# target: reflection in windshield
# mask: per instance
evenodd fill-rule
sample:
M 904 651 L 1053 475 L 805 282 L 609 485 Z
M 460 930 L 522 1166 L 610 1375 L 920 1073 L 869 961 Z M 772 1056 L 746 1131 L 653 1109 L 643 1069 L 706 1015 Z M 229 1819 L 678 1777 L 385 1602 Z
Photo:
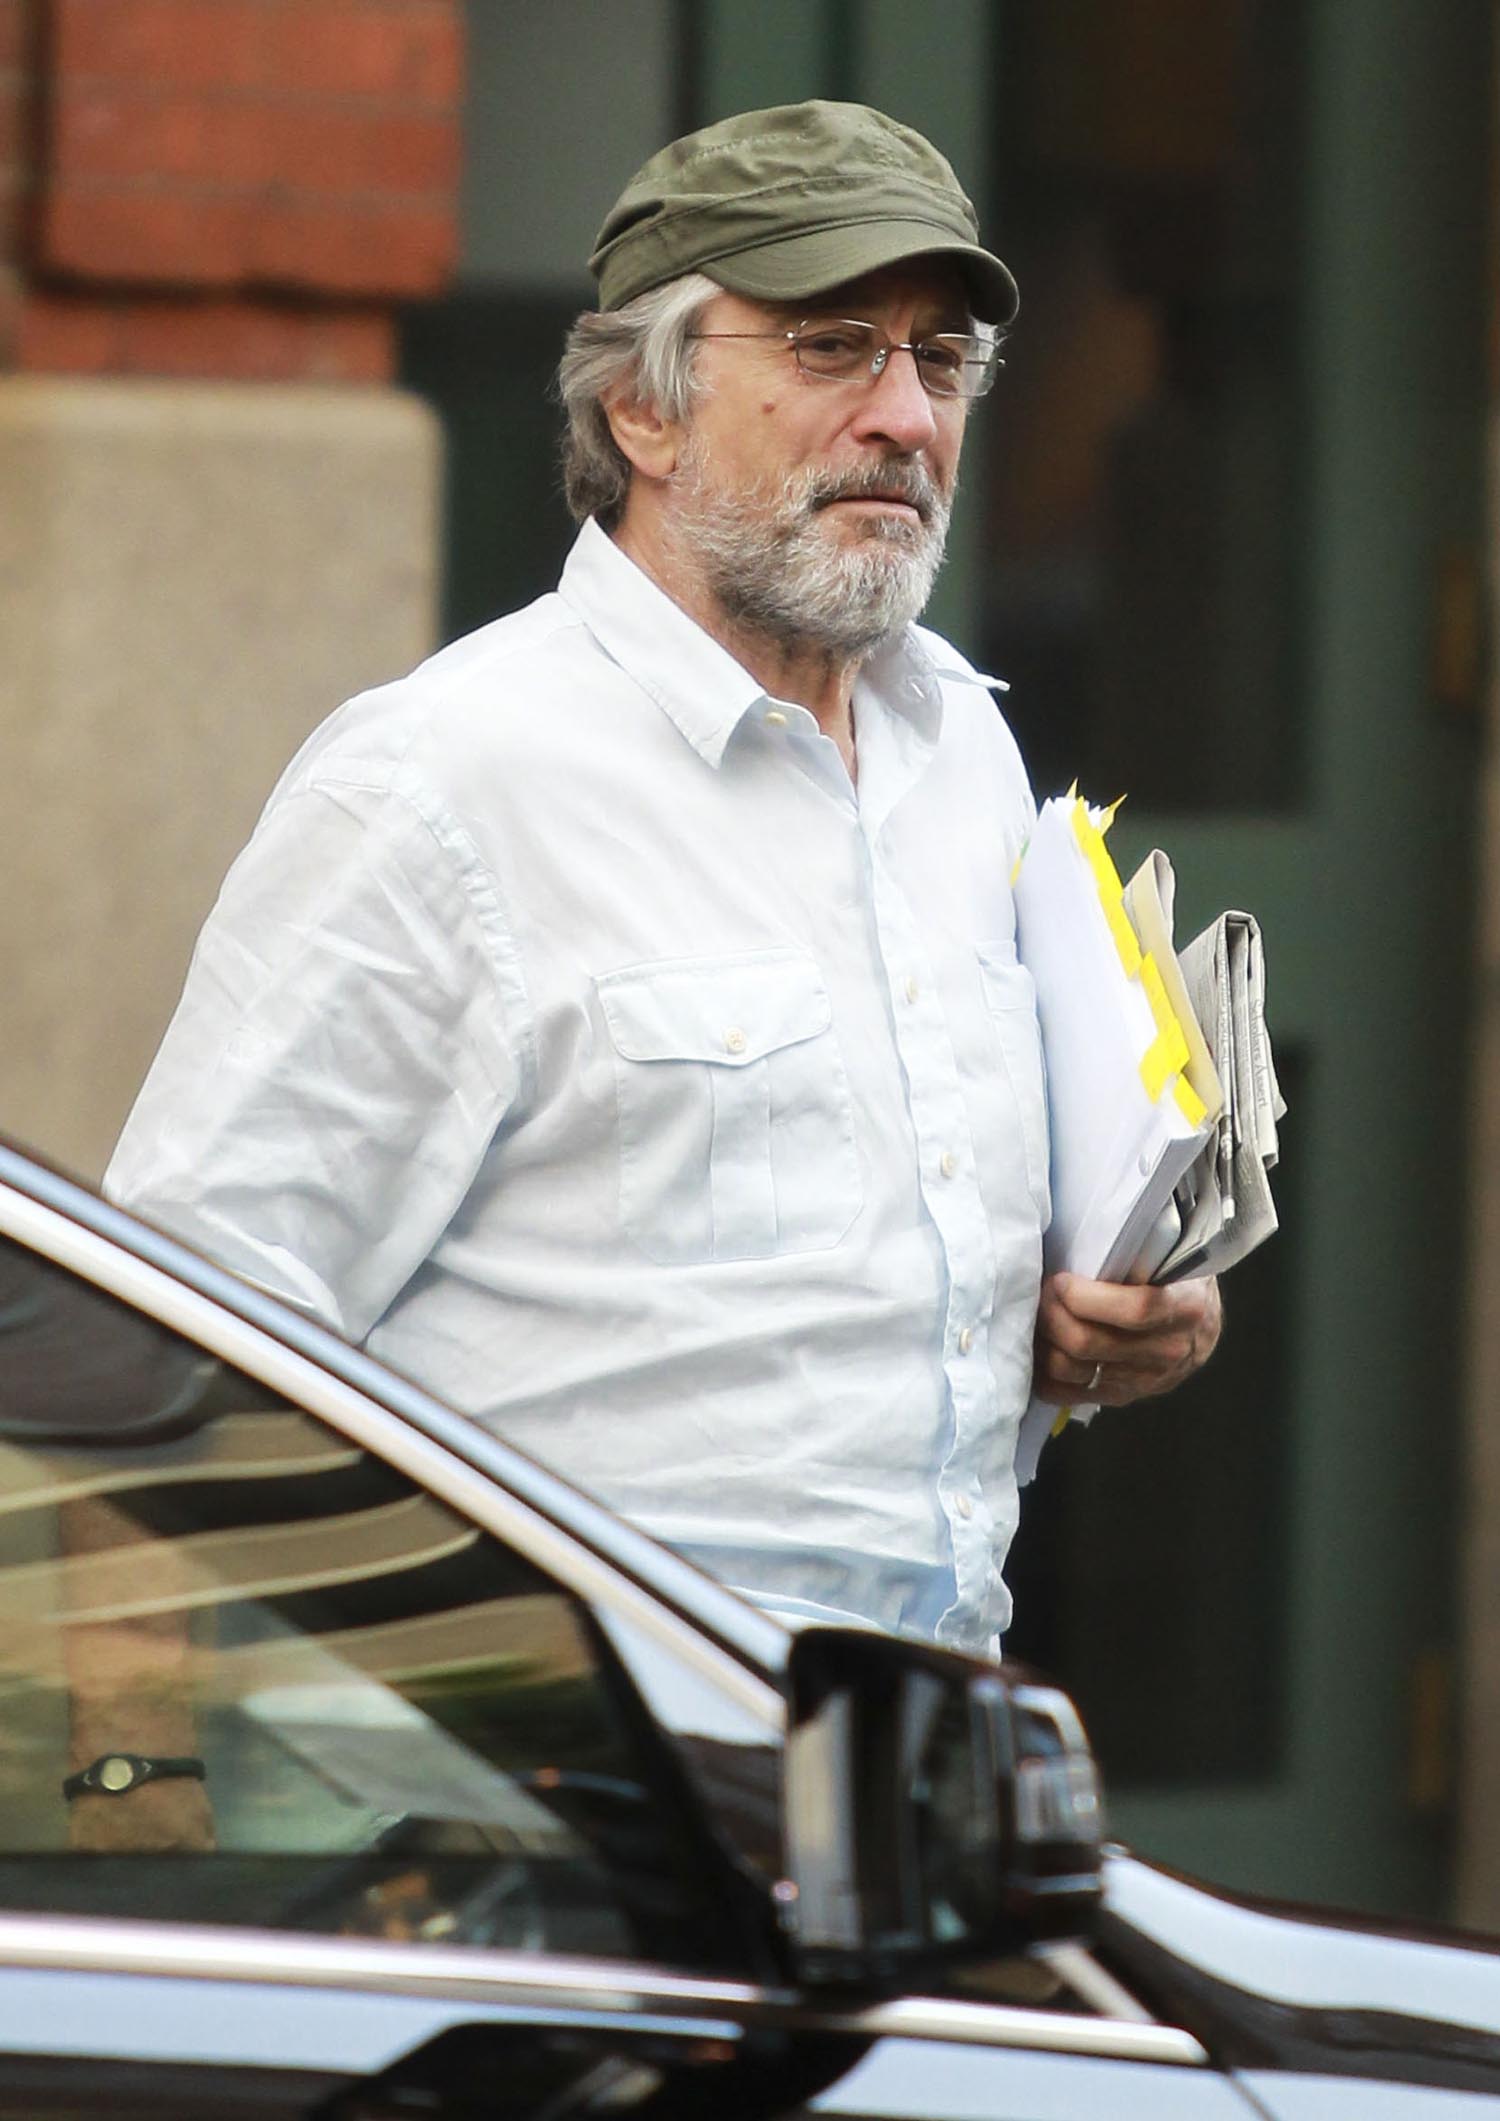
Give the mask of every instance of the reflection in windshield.
M 723 1969 L 740 1961 L 723 1913 L 710 1905 L 707 1870 L 662 1787 L 660 1742 L 587 1608 L 513 1552 L 386 1463 L 114 1299 L 0 1240 L 0 1906 L 651 1958 Z M 112 1796 L 94 1783 L 65 1797 L 64 1780 L 129 1757 L 166 1763 L 167 1772 Z
M 57 1265 L 0 1238 L 0 1436 L 49 1436 L 61 1441 L 105 1434 L 115 1441 L 180 1433 L 195 1421 L 224 1370 L 216 1360 Z

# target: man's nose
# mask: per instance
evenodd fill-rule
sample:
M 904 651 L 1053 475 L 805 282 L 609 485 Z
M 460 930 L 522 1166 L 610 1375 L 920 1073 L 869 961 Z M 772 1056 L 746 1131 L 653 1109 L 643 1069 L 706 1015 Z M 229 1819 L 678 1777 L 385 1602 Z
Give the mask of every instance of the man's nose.
M 907 454 L 929 446 L 936 437 L 937 425 L 932 401 L 918 374 L 915 356 L 908 347 L 893 347 L 880 372 L 867 387 L 851 427 L 859 439 L 885 439 Z

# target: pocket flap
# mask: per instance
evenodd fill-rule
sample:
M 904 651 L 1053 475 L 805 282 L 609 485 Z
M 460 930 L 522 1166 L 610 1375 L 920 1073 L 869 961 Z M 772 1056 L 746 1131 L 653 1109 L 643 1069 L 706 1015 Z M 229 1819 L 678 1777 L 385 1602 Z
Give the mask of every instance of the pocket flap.
M 1019 962 L 1014 940 L 1002 940 L 976 944 L 976 952 L 986 996 L 991 1009 L 1000 1012 L 1027 1010 L 1034 1014 L 1036 1007 L 1035 987 L 1029 970 Z
M 780 1048 L 817 1036 L 831 1025 L 831 1006 L 816 964 L 798 951 L 777 949 L 733 958 L 667 960 L 630 966 L 596 977 L 595 985 L 612 1041 L 622 1057 L 633 1061 L 688 1060 L 740 1067 Z

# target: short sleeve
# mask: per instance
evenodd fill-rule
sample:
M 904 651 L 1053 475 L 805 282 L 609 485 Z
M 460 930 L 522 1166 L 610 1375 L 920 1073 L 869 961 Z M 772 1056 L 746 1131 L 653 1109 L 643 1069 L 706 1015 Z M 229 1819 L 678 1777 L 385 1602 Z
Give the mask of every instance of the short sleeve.
M 104 1179 L 107 1194 L 355 1340 L 362 1340 L 443 1233 L 524 1082 L 529 1033 L 523 989 L 493 885 L 474 855 L 413 797 L 351 778 L 305 786 L 276 800 L 231 872 L 194 952 L 183 995 Z

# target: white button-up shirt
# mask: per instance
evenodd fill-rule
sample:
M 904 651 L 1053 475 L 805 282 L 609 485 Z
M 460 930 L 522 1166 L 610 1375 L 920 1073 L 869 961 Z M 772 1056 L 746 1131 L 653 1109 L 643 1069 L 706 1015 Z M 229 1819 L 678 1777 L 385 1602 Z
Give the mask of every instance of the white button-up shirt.
M 1017 1515 L 1012 1450 L 1028 1391 L 1048 1187 L 1043 1080 L 1031 981 L 1016 961 L 1009 876 L 1033 814 L 1024 768 L 983 679 L 937 636 L 916 627 L 869 662 L 854 694 L 858 788 L 806 709 L 776 700 L 590 524 L 553 594 L 443 650 L 407 679 L 352 700 L 313 736 L 284 775 L 199 940 L 183 998 L 109 1170 L 109 1192 L 315 1314 L 774 1608 L 844 1614 L 983 1650 L 1009 1618 L 1000 1569 Z

